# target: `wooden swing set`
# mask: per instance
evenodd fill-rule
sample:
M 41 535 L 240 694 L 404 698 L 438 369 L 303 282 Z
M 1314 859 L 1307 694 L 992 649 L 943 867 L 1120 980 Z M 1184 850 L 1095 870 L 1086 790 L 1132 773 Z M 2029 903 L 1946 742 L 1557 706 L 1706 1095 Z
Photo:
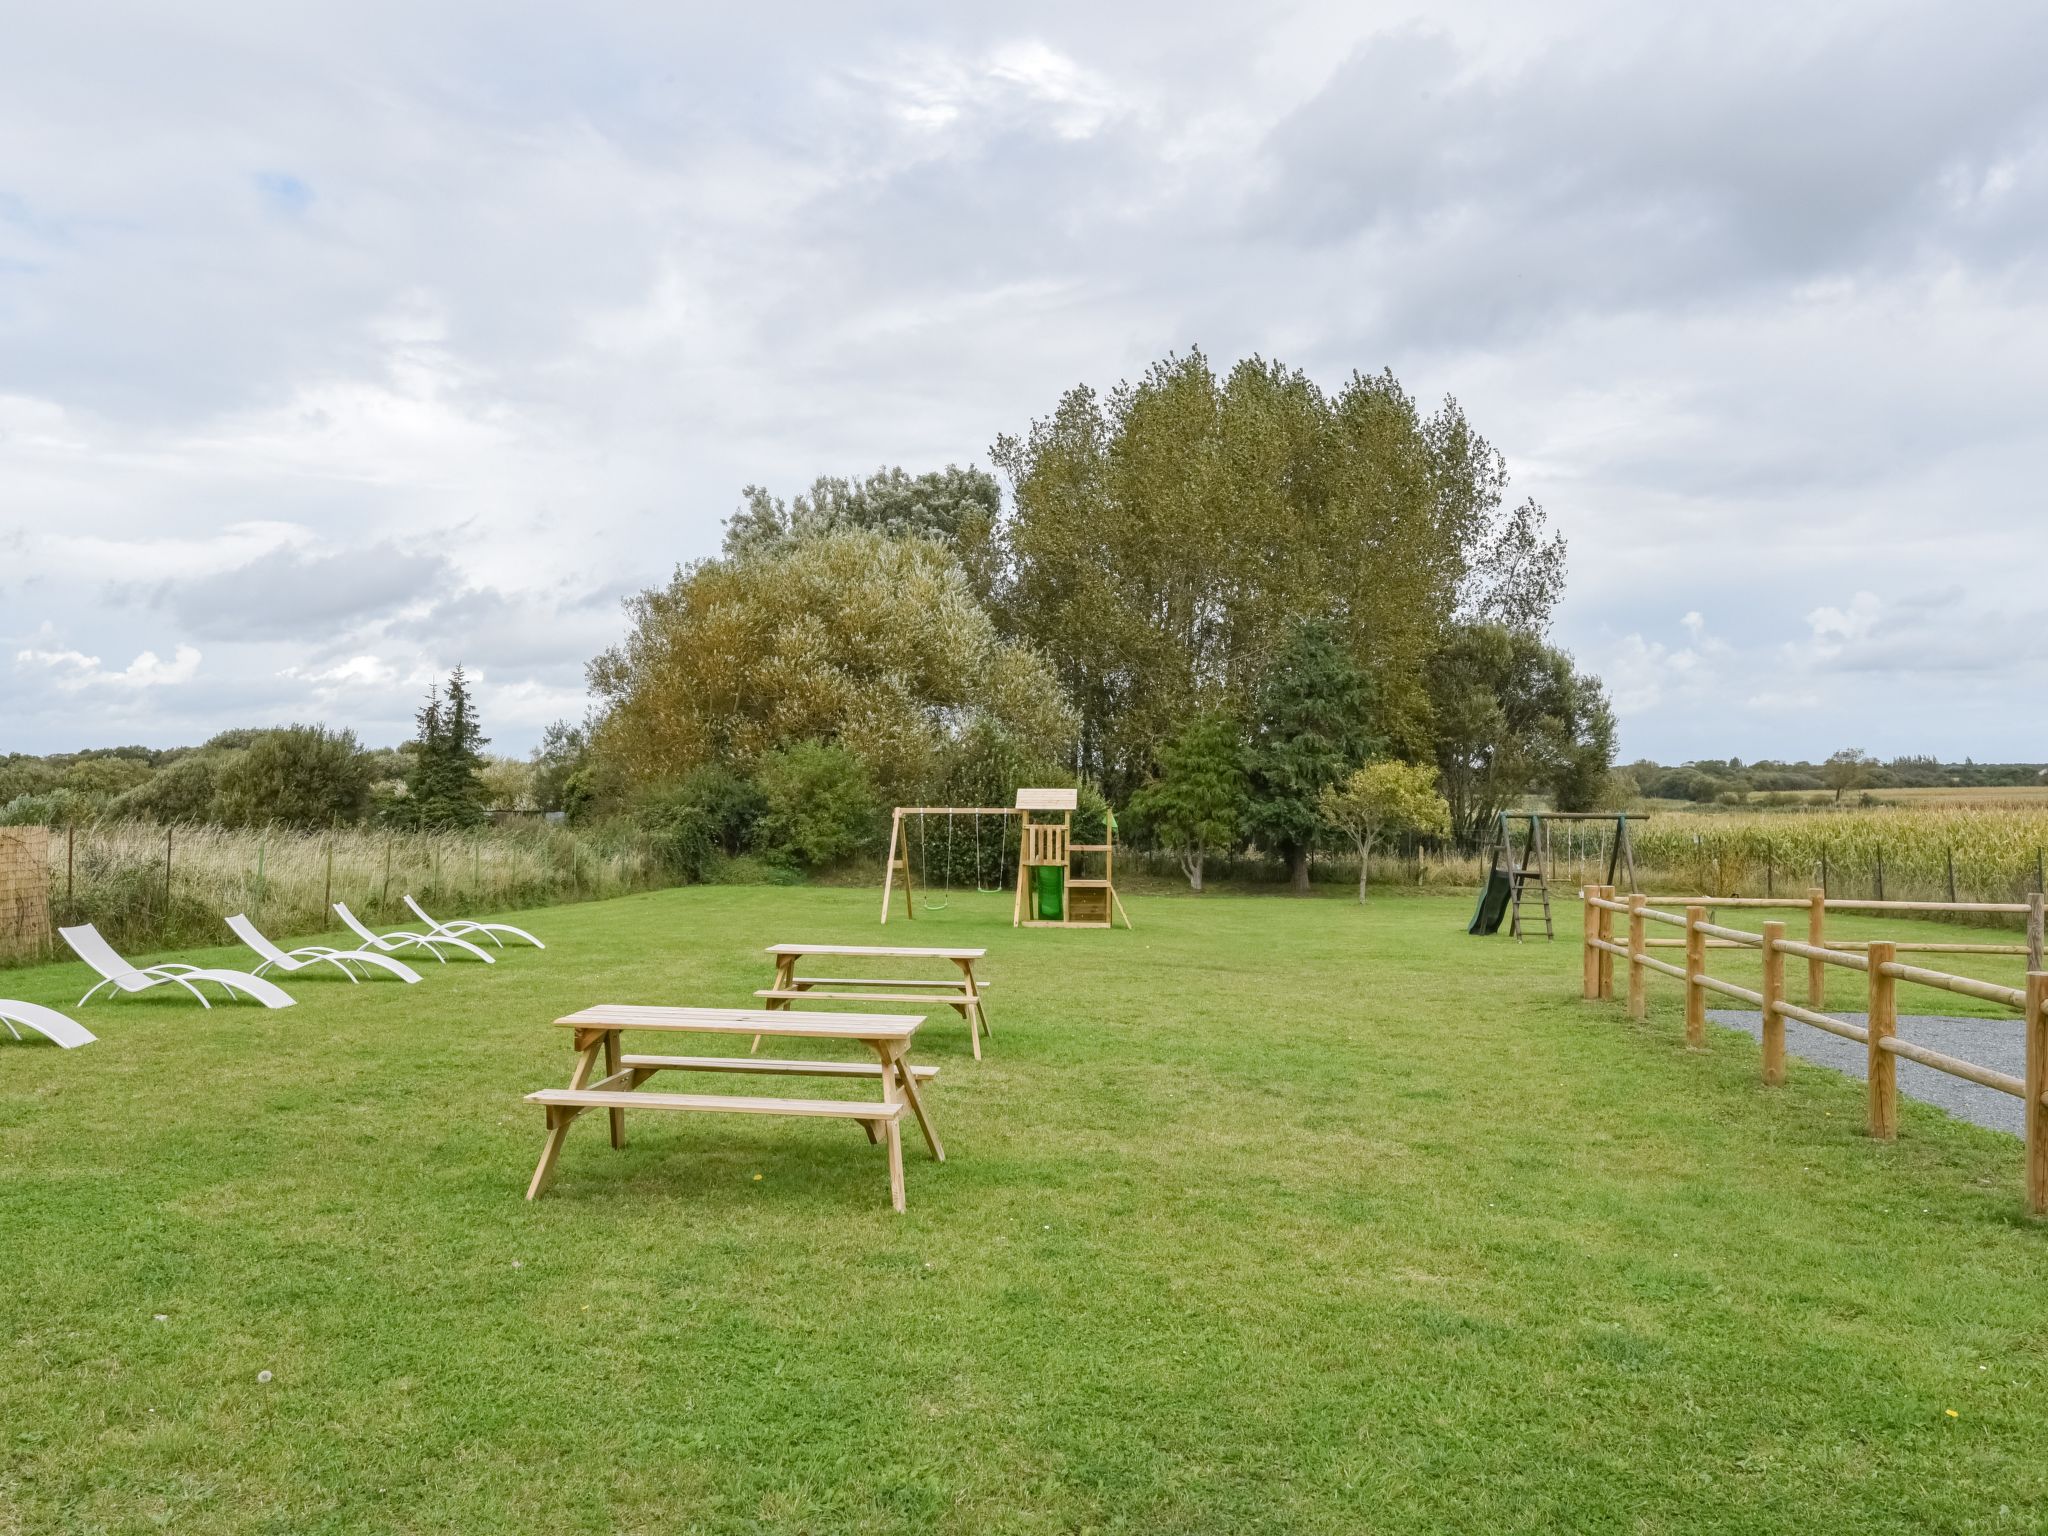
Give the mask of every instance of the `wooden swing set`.
M 1133 926 L 1113 885 L 1115 816 L 1106 815 L 1105 841 L 1097 845 L 1072 843 L 1072 818 L 1079 799 L 1074 789 L 1019 788 L 1014 807 L 896 807 L 893 813 L 881 908 L 881 923 L 889 921 L 892 895 L 900 880 L 906 920 L 916 918 L 908 819 L 916 818 L 919 872 L 926 910 L 942 910 L 950 902 L 953 868 L 953 818 L 964 815 L 975 819 L 975 888 L 985 895 L 1003 891 L 1007 844 L 1007 821 L 998 821 L 996 883 L 984 886 L 980 817 L 1019 818 L 1019 857 L 1014 885 L 1013 927 L 1110 928 L 1114 914 Z M 942 891 L 935 897 L 929 874 L 929 817 L 946 817 L 946 852 L 942 859 Z M 1100 855 L 1100 876 L 1075 871 L 1076 856 L 1086 861 Z

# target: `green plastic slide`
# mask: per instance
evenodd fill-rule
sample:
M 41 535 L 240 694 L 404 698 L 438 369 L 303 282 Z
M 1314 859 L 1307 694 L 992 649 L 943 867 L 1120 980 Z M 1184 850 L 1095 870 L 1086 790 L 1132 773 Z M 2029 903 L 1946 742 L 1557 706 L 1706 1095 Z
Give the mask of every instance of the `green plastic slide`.
M 1033 874 L 1036 919 L 1040 921 L 1062 921 L 1063 917 L 1061 902 L 1062 890 L 1061 872 L 1057 865 L 1043 865 L 1035 868 Z
M 1491 935 L 1498 931 L 1506 911 L 1511 893 L 1508 875 L 1496 865 L 1489 873 L 1487 884 L 1482 890 L 1472 918 L 1468 926 L 1468 934 Z

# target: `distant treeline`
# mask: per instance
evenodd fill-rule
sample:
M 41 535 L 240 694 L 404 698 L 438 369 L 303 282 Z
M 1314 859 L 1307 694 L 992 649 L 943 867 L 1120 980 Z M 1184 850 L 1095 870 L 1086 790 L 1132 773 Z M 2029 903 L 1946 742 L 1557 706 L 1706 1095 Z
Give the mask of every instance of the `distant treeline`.
M 1667 766 L 1641 759 L 1615 771 L 1617 784 L 1643 798 L 1709 803 L 1739 804 L 1774 795 L 1807 796 L 1819 790 L 1837 795 L 1872 790 L 2026 787 L 2048 783 L 2048 765 L 2037 763 L 1978 763 L 1970 759 L 1951 764 L 1930 756 L 1907 756 L 1881 761 L 1850 748 L 1819 763 L 1764 759 L 1746 763 L 1740 759 L 1702 760 Z

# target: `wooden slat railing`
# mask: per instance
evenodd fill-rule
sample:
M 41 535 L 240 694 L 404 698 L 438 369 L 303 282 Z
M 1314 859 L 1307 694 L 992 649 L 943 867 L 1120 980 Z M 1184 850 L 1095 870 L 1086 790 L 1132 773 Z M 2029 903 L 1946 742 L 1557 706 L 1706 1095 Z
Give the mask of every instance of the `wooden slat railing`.
M 1898 1117 L 1896 1063 L 1902 1058 L 2019 1098 L 2024 1108 L 2026 1205 L 2031 1216 L 2048 1215 L 2048 970 L 2040 963 L 2042 898 L 2023 905 L 1846 901 L 1829 902 L 1816 891 L 1805 904 L 1751 898 L 1691 900 L 1682 915 L 1651 906 L 1652 899 L 1638 893 L 1618 900 L 1613 886 L 1585 886 L 1584 900 L 1584 997 L 1613 999 L 1615 958 L 1626 964 L 1629 1014 L 1638 1021 L 1647 1015 L 1646 976 L 1664 974 L 1684 983 L 1686 1040 L 1692 1049 L 1705 1049 L 1705 999 L 1709 994 L 1732 997 L 1761 1009 L 1762 1068 L 1765 1084 L 1779 1086 L 1785 1075 L 1784 1022 L 1792 1019 L 1866 1046 L 1867 1132 L 1879 1140 L 1896 1139 Z M 1824 935 L 1828 908 L 1855 910 L 2021 911 L 2029 913 L 2029 971 L 2022 989 L 1899 962 L 1896 954 L 1916 946 L 1883 940 L 1829 942 Z M 2016 1010 L 2024 1021 L 2025 1073 L 2023 1079 L 1897 1037 L 1896 987 L 1902 982 L 1953 992 Z M 1804 905 L 1810 915 L 1807 941 L 1787 939 L 1783 921 L 1765 922 L 1757 933 L 1707 921 L 1712 907 L 1780 908 Z M 1866 1025 L 1858 1026 L 1825 1014 L 1826 970 L 1862 971 L 1866 979 Z M 1708 946 L 1759 950 L 1763 984 L 1755 991 L 1706 973 Z M 1680 927 L 1686 963 L 1675 965 L 1650 956 L 1647 928 L 1652 923 Z M 1805 958 L 1809 968 L 1809 1007 L 1785 998 L 1786 958 Z M 2011 953 L 2010 946 L 1946 946 L 1946 952 Z M 1616 914 L 1628 918 L 1626 942 L 1613 938 Z

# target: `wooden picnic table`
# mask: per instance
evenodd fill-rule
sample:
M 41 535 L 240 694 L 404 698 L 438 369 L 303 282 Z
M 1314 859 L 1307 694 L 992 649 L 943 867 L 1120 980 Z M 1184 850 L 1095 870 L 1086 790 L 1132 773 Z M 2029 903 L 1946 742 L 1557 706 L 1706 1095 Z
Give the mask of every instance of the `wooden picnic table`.
M 987 954 L 985 948 L 782 943 L 768 946 L 766 952 L 775 959 L 775 975 L 771 986 L 754 993 L 774 1009 L 787 1009 L 794 1001 L 877 1002 L 924 1004 L 941 1003 L 955 1009 L 969 1025 L 974 1059 L 982 1058 L 981 1037 L 990 1034 L 981 989 L 972 967 Z M 796 975 L 797 963 L 805 957 L 880 959 L 943 960 L 956 966 L 958 975 L 919 979 Z
M 906 1209 L 899 1119 L 906 1107 L 913 1113 L 936 1162 L 946 1156 L 918 1087 L 939 1069 L 909 1064 L 906 1056 L 923 1016 L 601 1004 L 557 1019 L 555 1025 L 572 1030 L 577 1059 L 568 1088 L 540 1090 L 525 1097 L 545 1108 L 548 1134 L 526 1198 L 535 1199 L 549 1178 L 571 1122 L 587 1109 L 607 1109 L 613 1147 L 623 1147 L 626 1108 L 692 1112 L 774 1114 L 851 1119 L 861 1124 L 871 1142 L 886 1142 L 892 1207 L 899 1213 Z M 632 1054 L 623 1052 L 621 1037 L 626 1030 L 695 1034 L 753 1033 L 784 1038 L 846 1041 L 866 1046 L 876 1061 L 829 1061 Z M 641 1084 L 663 1070 L 880 1080 L 880 1102 L 637 1092 Z M 601 1058 L 605 1076 L 591 1081 Z

